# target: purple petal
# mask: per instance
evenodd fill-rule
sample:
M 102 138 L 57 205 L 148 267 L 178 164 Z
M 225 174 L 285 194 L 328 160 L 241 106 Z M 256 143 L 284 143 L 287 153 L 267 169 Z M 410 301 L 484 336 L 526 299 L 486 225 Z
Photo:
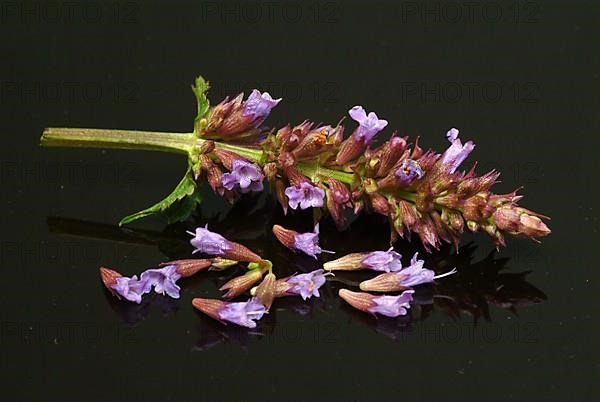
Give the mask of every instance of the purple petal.
M 375 135 L 386 127 L 388 123 L 386 120 L 380 119 L 378 117 L 374 112 L 369 112 L 368 116 L 362 106 L 355 106 L 348 112 L 352 119 L 353 119 L 359 123 L 359 127 L 356 130 L 353 135 L 365 143 L 370 142 Z
M 396 170 L 395 175 L 398 180 L 399 184 L 406 186 L 410 185 L 414 181 L 423 177 L 424 173 L 420 166 L 415 160 L 405 159 L 400 167 Z
M 411 260 L 411 265 L 397 272 L 397 275 L 402 278 L 400 284 L 403 286 L 412 287 L 420 284 L 433 282 L 435 274 L 433 270 L 423 268 L 424 264 L 424 260 L 418 260 L 418 253 L 415 253 Z
M 115 283 L 111 287 L 114 291 L 122 297 L 129 301 L 137 303 L 141 303 L 142 295 L 149 291 L 149 287 L 146 282 L 143 278 L 139 280 L 136 275 L 135 275 L 130 278 L 126 277 L 121 277 L 117 278 Z
M 177 273 L 177 267 L 171 265 L 158 269 L 149 269 L 141 274 L 141 279 L 152 286 L 153 286 L 156 293 L 164 295 L 165 293 L 174 298 L 179 298 L 180 287 L 176 285 L 176 281 L 180 279 L 181 275 Z
M 332 274 L 330 273 L 326 273 L 324 269 L 320 269 L 307 273 L 293 276 L 286 281 L 294 286 L 288 290 L 288 293 L 301 295 L 300 296 L 305 300 L 313 296 L 318 297 L 320 296 L 319 292 L 319 288 L 324 285 L 326 281 L 325 277 Z
M 298 205 L 302 209 L 306 209 L 312 207 L 322 207 L 325 194 L 324 190 L 304 181 L 299 187 L 293 186 L 288 187 L 285 189 L 285 193 L 288 198 L 288 204 L 293 209 L 297 209 Z
M 234 323 L 238 325 L 250 328 L 255 328 L 256 324 L 253 320 L 260 320 L 267 310 L 262 304 L 253 298 L 246 302 L 227 303 L 225 307 L 217 313 L 222 320 Z
M 394 251 L 391 247 L 388 251 L 377 251 L 369 253 L 361 262 L 364 267 L 377 271 L 390 272 L 394 272 L 399 270 L 402 268 L 401 259 L 401 254 Z
M 262 93 L 258 90 L 254 89 L 246 101 L 242 115 L 245 116 L 251 116 L 254 118 L 259 118 L 263 119 L 267 117 L 270 113 L 271 109 L 275 107 L 281 100 L 281 98 L 277 99 L 273 99 L 269 93 L 267 92 Z
M 212 255 L 223 255 L 225 251 L 231 249 L 228 241 L 221 235 L 208 230 L 206 224 L 205 228 L 198 227 L 195 232 L 196 233 L 188 232 L 194 236 L 190 241 L 191 245 L 196 249 L 193 253 L 199 252 Z
M 383 296 L 375 297 L 371 300 L 376 304 L 368 309 L 372 313 L 376 313 L 390 317 L 396 317 L 407 314 L 407 309 L 410 308 L 410 302 L 412 302 L 414 290 L 407 290 L 398 296 Z
M 448 173 L 454 173 L 457 169 L 473 150 L 475 146 L 473 142 L 469 141 L 463 145 L 458 135 L 458 130 L 452 129 L 446 134 L 451 143 L 450 147 L 442 154 L 441 163 L 448 166 Z

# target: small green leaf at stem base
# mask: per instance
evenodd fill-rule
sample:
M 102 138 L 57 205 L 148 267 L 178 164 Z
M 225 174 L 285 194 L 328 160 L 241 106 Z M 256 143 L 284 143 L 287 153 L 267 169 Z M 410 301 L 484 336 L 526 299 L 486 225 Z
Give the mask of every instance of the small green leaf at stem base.
M 188 167 L 186 174 L 173 191 L 163 200 L 146 209 L 125 217 L 119 222 L 119 226 L 125 225 L 139 219 L 150 215 L 159 213 L 166 217 L 169 224 L 185 220 L 195 211 L 196 207 L 201 201 L 201 197 L 198 191 L 196 182 L 194 179 L 191 167 Z

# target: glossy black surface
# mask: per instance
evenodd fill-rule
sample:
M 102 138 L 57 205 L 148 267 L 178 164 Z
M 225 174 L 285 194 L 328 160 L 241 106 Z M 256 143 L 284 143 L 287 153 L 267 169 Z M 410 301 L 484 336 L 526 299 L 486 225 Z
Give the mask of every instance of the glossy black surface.
M 597 183 L 599 136 L 599 5 L 595 2 L 336 2 L 278 3 L 208 2 L 197 4 L 138 3 L 4 2 L 0 5 L 1 32 L 0 94 L 2 201 L 1 382 L 3 393 L 18 401 L 41 400 L 315 400 L 346 401 L 429 400 L 594 400 L 599 371 L 597 299 L 598 189 Z M 161 199 L 177 182 L 185 169 L 184 157 L 160 153 L 40 148 L 37 143 L 44 126 L 87 127 L 175 131 L 190 131 L 196 106 L 189 85 L 198 73 L 212 81 L 210 97 L 214 103 L 231 94 L 259 87 L 285 99 L 268 120 L 273 127 L 307 118 L 336 123 L 355 103 L 376 111 L 402 134 L 421 135 L 421 145 L 444 149 L 446 129 L 455 126 L 478 145 L 469 160 L 478 160 L 480 173 L 495 167 L 504 173 L 497 192 L 525 185 L 523 205 L 551 216 L 552 235 L 539 243 L 512 239 L 498 254 L 485 236 L 465 236 L 459 256 L 448 248 L 427 256 L 416 243 L 396 245 L 406 259 L 417 250 L 439 272 L 456 265 L 460 274 L 417 292 L 418 303 L 406 319 L 375 319 L 348 308 L 336 295 L 337 289 L 355 285 L 363 275 L 339 275 L 322 291 L 323 297 L 304 303 L 292 298 L 281 300 L 255 331 L 221 325 L 192 311 L 192 297 L 217 297 L 217 288 L 237 271 L 202 274 L 184 281 L 181 300 L 149 296 L 140 306 L 119 303 L 104 291 L 96 270 L 101 264 L 131 275 L 165 260 L 190 256 L 185 230 L 208 222 L 210 227 L 272 259 L 279 274 L 315 269 L 316 261 L 283 250 L 270 233 L 271 224 L 280 223 L 302 230 L 310 229 L 310 214 L 284 217 L 270 196 L 249 197 L 233 208 L 209 193 L 193 222 L 167 227 L 156 217 L 119 229 L 115 224 L 121 217 Z M 322 247 L 342 253 L 387 247 L 388 225 L 375 216 L 364 216 L 340 234 L 328 220 L 322 223 Z

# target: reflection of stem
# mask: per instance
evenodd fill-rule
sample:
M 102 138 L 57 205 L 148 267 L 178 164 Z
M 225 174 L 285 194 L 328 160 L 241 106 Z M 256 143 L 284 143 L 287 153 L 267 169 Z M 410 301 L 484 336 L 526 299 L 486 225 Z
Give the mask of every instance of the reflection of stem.
M 173 237 L 166 236 L 154 231 L 134 230 L 126 229 L 113 225 L 93 222 L 89 222 L 73 219 L 54 217 L 47 217 L 47 223 L 50 233 L 65 234 L 75 236 L 126 243 L 152 246 L 157 244 L 163 240 L 174 241 L 179 240 Z M 181 240 L 183 244 L 186 242 Z

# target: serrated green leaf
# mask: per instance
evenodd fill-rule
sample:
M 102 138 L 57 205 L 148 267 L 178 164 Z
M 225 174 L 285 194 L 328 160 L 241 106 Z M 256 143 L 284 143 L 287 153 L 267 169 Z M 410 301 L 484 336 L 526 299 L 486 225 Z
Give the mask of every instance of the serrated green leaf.
M 206 95 L 206 93 L 210 87 L 208 82 L 204 80 L 203 76 L 198 76 L 192 88 L 197 100 L 197 115 L 195 120 L 197 121 L 204 117 L 208 111 L 210 103 Z
M 139 219 L 150 215 L 159 213 L 165 215 L 169 223 L 173 223 L 178 221 L 185 220 L 194 210 L 196 206 L 202 200 L 197 190 L 191 167 L 188 168 L 187 172 L 176 187 L 166 198 L 150 207 L 138 212 L 125 217 L 119 222 L 119 226 L 125 225 Z

